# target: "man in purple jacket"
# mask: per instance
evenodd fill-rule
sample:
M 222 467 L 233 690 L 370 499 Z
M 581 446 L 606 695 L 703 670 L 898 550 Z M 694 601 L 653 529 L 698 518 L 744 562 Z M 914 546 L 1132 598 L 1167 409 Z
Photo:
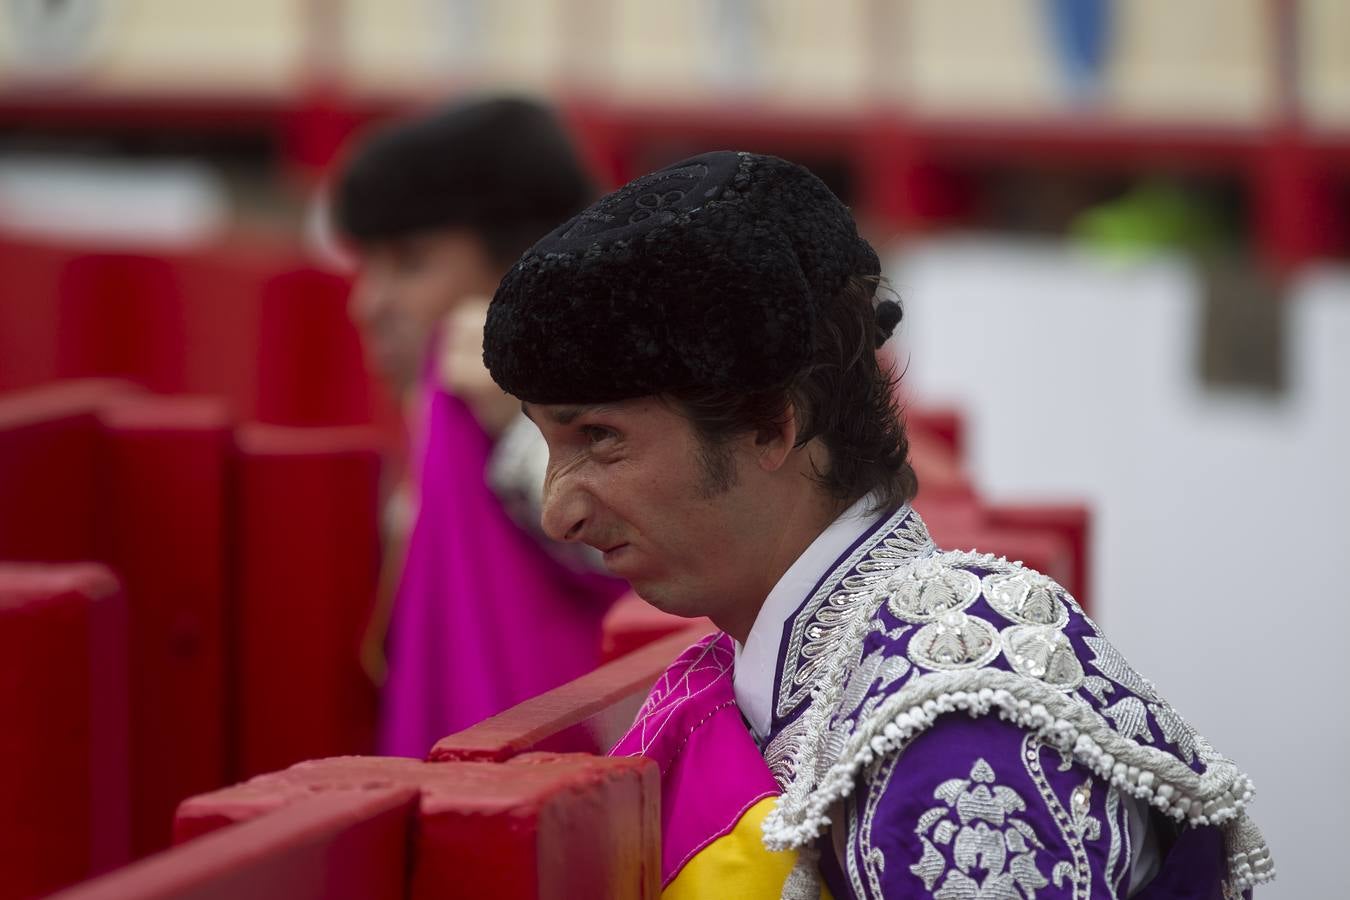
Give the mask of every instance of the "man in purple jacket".
M 685 616 L 708 615 L 726 634 L 682 659 L 660 683 L 619 752 L 655 752 L 663 761 L 667 810 L 665 884 L 673 897 L 681 886 L 680 869 L 736 831 L 732 821 L 764 792 L 753 772 L 728 782 L 710 745 L 754 741 L 779 793 L 763 822 L 764 857 L 742 854 L 740 866 L 782 861 L 767 851 L 797 850 L 792 871 L 770 890 L 783 896 L 989 898 L 1236 898 L 1274 875 L 1268 849 L 1246 811 L 1253 792 L 1248 778 L 1210 746 L 1117 651 L 1060 585 L 1001 557 L 938 549 L 909 503 L 917 490 L 889 376 L 873 352 L 900 320 L 899 305 L 878 298 L 880 265 L 844 206 L 809 171 L 774 157 L 717 151 L 639 178 L 553 231 L 516 263 L 494 296 L 485 331 L 485 363 L 500 386 L 522 400 L 550 447 L 542 519 L 552 537 L 590 545 L 651 604 Z M 744 733 L 704 727 L 730 705 L 738 708 Z M 755 787 L 727 803 L 741 779 Z

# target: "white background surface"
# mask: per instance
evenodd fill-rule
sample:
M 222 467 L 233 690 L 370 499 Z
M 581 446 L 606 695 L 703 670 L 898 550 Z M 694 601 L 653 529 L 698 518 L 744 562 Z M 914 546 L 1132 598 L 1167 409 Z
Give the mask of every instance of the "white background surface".
M 1104 261 L 1060 245 L 953 239 L 918 246 L 894 259 L 889 271 L 906 304 L 901 340 L 910 360 L 906 381 L 928 403 L 954 403 L 967 413 L 970 470 L 987 496 L 998 499 L 1084 498 L 1095 506 L 1093 614 L 1120 649 L 1218 749 L 1246 768 L 1258 787 L 1252 813 L 1273 848 L 1279 875 L 1275 884 L 1258 892 L 1261 900 L 1344 896 L 1345 848 L 1350 847 L 1350 719 L 1344 694 L 1350 683 L 1346 646 L 1350 622 L 1350 270 L 1321 269 L 1303 274 L 1291 292 L 1288 325 L 1289 389 L 1278 399 L 1209 392 L 1197 379 L 1200 308 L 1196 281 L 1186 261 L 1168 258 L 1128 265 Z

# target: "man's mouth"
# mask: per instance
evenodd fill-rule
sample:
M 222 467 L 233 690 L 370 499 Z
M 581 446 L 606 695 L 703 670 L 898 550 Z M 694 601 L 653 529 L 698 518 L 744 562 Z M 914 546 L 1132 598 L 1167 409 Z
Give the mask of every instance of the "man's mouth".
M 606 566 L 611 566 L 618 556 L 630 545 L 626 542 L 613 545 L 606 549 L 601 550 L 603 560 Z

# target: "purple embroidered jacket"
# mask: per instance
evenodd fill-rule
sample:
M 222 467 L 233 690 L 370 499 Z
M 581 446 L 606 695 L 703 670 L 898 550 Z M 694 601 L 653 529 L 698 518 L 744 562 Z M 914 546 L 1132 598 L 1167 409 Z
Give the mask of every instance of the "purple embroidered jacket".
M 1246 896 L 1275 872 L 1266 844 L 1245 811 L 1253 792 L 1249 779 L 1210 746 L 1125 660 L 1059 584 L 1018 564 L 984 554 L 938 551 L 918 516 L 905 506 L 864 535 L 821 581 L 784 625 L 765 758 L 784 793 L 764 824 L 768 848 L 816 848 L 821 875 L 835 899 L 933 897 L 940 899 L 1223 898 Z M 1157 872 L 1132 895 L 1130 805 L 1147 811 L 1159 861 Z

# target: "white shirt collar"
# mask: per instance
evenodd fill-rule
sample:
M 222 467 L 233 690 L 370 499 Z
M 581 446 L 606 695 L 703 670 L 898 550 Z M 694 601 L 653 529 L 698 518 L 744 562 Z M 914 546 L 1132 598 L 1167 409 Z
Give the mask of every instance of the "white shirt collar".
M 873 498 L 869 496 L 857 501 L 822 532 L 783 574 L 766 599 L 743 645 L 737 642 L 735 647 L 734 690 L 737 704 L 757 738 L 767 736 L 772 721 L 773 691 L 783 627 L 789 616 L 806 598 L 806 594 L 850 547 L 888 511 L 868 513 L 867 509 Z

